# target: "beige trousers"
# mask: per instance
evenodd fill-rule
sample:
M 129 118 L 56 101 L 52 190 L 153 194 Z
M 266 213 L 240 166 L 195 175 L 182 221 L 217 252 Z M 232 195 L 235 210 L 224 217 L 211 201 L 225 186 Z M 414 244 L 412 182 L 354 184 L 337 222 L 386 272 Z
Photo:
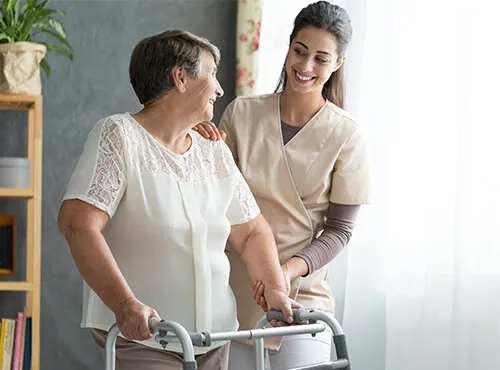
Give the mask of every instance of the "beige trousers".
M 178 353 L 152 348 L 118 337 L 116 343 L 116 370 L 182 370 L 182 355 Z M 225 344 L 225 345 L 204 354 L 195 356 L 199 370 L 228 370 L 228 362 L 230 343 Z M 101 330 L 91 329 L 92 335 L 95 341 L 104 354 L 105 348 L 106 332 Z

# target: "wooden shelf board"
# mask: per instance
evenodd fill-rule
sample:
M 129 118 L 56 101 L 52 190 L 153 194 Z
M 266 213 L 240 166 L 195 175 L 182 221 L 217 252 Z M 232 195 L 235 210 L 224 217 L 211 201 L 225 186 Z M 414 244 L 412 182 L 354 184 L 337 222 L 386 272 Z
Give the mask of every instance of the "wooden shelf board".
M 0 110 L 27 110 L 31 108 L 34 104 L 40 101 L 41 96 L 34 95 L 18 94 L 0 94 Z
M 16 281 L 2 281 L 4 282 L 0 282 L 0 291 L 32 291 L 33 289 L 33 284 L 28 282 Z
M 0 188 L 0 198 L 29 198 L 33 197 L 33 191 L 30 189 L 25 189 L 5 188 Z

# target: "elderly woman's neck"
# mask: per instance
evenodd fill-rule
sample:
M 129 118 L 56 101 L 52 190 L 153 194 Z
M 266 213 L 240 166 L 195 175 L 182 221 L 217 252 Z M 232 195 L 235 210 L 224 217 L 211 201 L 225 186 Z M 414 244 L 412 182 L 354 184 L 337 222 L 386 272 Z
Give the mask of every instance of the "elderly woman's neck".
M 190 112 L 187 112 L 174 102 L 162 101 L 146 105 L 142 110 L 137 113 L 132 115 L 158 142 L 167 148 L 179 154 L 185 153 L 191 147 L 191 137 L 186 133 L 198 122 L 190 122 L 194 118 L 190 116 Z

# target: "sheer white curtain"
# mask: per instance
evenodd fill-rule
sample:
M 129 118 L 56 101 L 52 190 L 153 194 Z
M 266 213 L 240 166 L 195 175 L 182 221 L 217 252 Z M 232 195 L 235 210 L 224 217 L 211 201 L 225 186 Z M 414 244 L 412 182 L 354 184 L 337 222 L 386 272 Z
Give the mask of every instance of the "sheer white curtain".
M 344 324 L 350 335 L 354 360 L 361 369 L 409 370 L 418 369 L 455 370 L 500 368 L 500 236 L 497 231 L 500 218 L 500 181 L 494 162 L 500 155 L 498 141 L 500 120 L 496 111 L 499 58 L 495 38 L 500 32 L 494 17 L 500 7 L 494 2 L 478 1 L 473 5 L 455 1 L 367 0 L 363 68 L 359 119 L 368 125 L 371 138 L 378 198 L 375 205 L 364 216 L 350 249 Z
M 500 3 L 484 0 L 473 2 L 445 0 L 375 0 L 349 1 L 337 2 L 348 9 L 354 23 L 355 39 L 348 53 L 348 108 L 367 129 L 371 145 L 376 200 L 374 204 L 364 208 L 349 247 L 332 266 L 332 280 L 352 359 L 353 369 L 369 370 L 489 370 L 500 369 L 500 202 L 500 178 L 497 161 L 500 157 L 500 116 L 499 112 L 500 60 L 498 43 Z M 273 91 L 282 65 L 294 15 L 309 2 L 270 0 L 264 3 L 258 92 Z M 266 44 L 283 43 L 266 49 Z M 281 14 L 270 22 L 269 16 Z M 274 6 L 273 14 L 265 12 Z M 278 17 L 285 26 L 275 22 Z

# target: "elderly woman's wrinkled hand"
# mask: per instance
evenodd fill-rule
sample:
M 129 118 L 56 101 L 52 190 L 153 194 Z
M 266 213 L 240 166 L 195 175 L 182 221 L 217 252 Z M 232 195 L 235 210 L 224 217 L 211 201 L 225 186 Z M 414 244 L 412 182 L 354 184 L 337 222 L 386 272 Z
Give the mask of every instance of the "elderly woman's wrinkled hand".
M 288 297 L 288 295 L 283 291 L 275 289 L 266 289 L 263 298 L 266 302 L 267 310 L 278 310 L 282 312 L 286 320 L 287 324 L 291 324 L 294 320 L 293 315 L 292 308 L 303 308 L 303 306 L 294 300 Z
M 256 303 L 261 306 L 264 311 L 267 311 L 267 304 L 264 297 L 264 292 L 265 288 L 263 283 L 259 281 L 253 282 L 253 298 Z M 284 276 L 286 287 L 286 292 L 289 296 L 291 289 L 291 283 L 292 277 L 290 273 L 286 264 L 282 265 L 282 271 Z
M 217 141 L 221 139 L 225 140 L 227 136 L 225 132 L 223 130 L 219 130 L 215 124 L 211 122 L 207 121 L 204 121 L 193 127 L 193 130 L 197 131 L 200 135 L 207 139 L 214 140 L 212 141 Z
M 130 298 L 118 304 L 113 310 L 119 330 L 128 340 L 143 340 L 150 339 L 152 336 L 149 326 L 149 319 L 153 317 L 160 318 L 157 312 L 153 309 L 144 304 L 135 298 Z

